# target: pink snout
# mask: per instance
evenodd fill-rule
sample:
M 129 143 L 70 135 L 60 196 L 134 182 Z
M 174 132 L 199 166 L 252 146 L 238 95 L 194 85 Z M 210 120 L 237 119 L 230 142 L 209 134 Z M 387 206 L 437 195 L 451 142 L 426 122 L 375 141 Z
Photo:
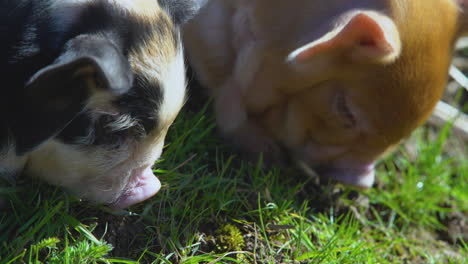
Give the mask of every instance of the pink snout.
M 369 165 L 357 166 L 336 166 L 338 167 L 330 166 L 322 166 L 316 169 L 321 178 L 334 179 L 345 184 L 346 184 L 362 188 L 370 188 L 374 182 L 375 176 L 374 163 Z
M 141 202 L 153 196 L 160 190 L 161 186 L 160 182 L 153 172 L 151 166 L 143 166 L 145 167 L 138 168 L 133 171 L 130 177 L 130 181 L 124 191 L 124 192 L 117 201 L 110 206 L 112 209 L 119 210 Z

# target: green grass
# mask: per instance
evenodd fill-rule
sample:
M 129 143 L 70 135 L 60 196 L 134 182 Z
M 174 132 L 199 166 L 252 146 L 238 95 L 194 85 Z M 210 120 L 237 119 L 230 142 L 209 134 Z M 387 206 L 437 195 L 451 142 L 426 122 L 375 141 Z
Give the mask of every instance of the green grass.
M 403 147 L 378 165 L 378 187 L 365 191 L 354 190 L 343 186 L 322 186 L 315 184 L 315 180 L 302 175 L 295 170 L 265 169 L 261 165 L 245 162 L 218 137 L 208 108 L 195 112 L 187 111 L 179 117 L 170 132 L 163 158 L 158 162 L 157 171 L 163 186 L 157 196 L 124 212 L 111 214 L 105 208 L 95 207 L 71 197 L 61 190 L 33 180 L 22 180 L 16 185 L 3 183 L 0 193 L 9 199 L 12 208 L 0 214 L 0 263 L 420 263 L 468 263 L 468 244 L 450 230 L 450 223 L 456 220 L 462 221 L 468 214 L 468 162 L 465 143 L 455 145 L 462 150 L 454 154 L 448 128 L 433 134 L 431 129 L 419 129 L 413 137 L 415 149 L 409 152 Z

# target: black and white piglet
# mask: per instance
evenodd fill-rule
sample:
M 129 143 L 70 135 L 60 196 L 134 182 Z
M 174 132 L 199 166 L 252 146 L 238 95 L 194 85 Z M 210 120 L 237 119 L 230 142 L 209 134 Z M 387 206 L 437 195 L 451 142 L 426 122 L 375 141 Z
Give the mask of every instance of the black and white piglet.
M 151 167 L 160 156 L 167 131 L 184 103 L 186 83 L 184 62 L 179 30 L 180 24 L 192 13 L 190 1 L 184 1 L 185 5 L 169 0 L 1 0 L 0 17 L 0 67 L 2 78 L 0 89 L 0 175 L 11 178 L 21 172 L 41 178 L 50 183 L 64 187 L 81 198 L 97 203 L 110 205 L 116 208 L 124 208 L 153 196 L 160 189 L 160 183 L 153 173 Z

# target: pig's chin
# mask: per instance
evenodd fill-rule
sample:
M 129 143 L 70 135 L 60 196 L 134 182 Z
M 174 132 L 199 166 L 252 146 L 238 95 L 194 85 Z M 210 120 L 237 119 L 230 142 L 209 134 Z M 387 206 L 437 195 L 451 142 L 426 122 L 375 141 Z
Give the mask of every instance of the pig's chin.
M 113 203 L 109 206 L 111 209 L 118 210 L 124 209 L 130 206 L 141 202 L 155 195 L 159 191 L 161 184 L 157 177 L 154 174 L 152 170 L 151 165 L 147 166 L 144 166 L 133 170 L 128 183 L 124 189 L 122 195 Z

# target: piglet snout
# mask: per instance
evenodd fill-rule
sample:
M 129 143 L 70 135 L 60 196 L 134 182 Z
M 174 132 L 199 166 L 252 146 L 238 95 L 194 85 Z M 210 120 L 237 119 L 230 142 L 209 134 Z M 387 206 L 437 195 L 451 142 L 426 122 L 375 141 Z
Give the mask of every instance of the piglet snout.
M 151 166 L 145 166 L 133 170 L 133 171 L 130 177 L 130 180 L 122 195 L 118 199 L 117 201 L 110 206 L 112 209 L 119 210 L 126 208 L 130 206 L 141 202 L 155 195 L 161 188 L 161 184 L 158 178 L 154 174 L 152 170 Z
M 372 165 L 355 166 L 350 167 L 342 166 L 344 167 L 338 166 L 340 167 L 325 166 L 317 168 L 316 170 L 320 177 L 328 180 L 333 179 L 346 184 L 361 188 L 369 188 L 373 185 L 375 177 L 375 172 L 373 163 Z

